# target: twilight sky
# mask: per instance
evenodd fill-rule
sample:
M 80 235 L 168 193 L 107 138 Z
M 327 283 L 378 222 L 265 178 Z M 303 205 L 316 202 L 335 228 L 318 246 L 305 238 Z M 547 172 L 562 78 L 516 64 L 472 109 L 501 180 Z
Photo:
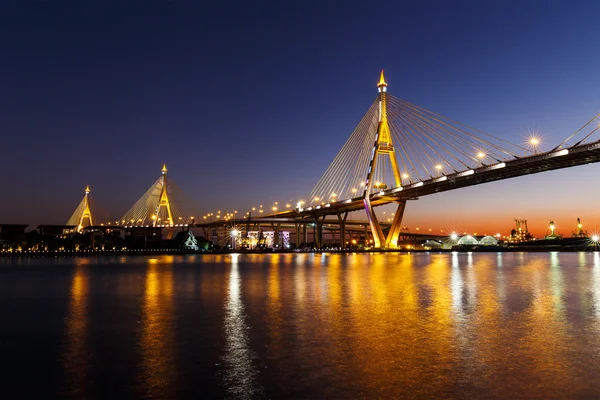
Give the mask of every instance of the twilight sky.
M 112 220 L 121 217 L 158 177 L 165 161 L 171 179 L 199 204 L 198 215 L 219 210 L 243 212 L 261 203 L 267 209 L 275 202 L 295 201 L 307 195 L 376 97 L 378 72 L 385 68 L 390 94 L 521 145 L 528 131 L 539 130 L 543 137 L 542 149 L 550 150 L 600 111 L 600 1 L 396 1 L 391 3 L 308 1 L 297 2 L 185 1 L 9 1 L 0 5 L 0 34 L 3 49 L 0 59 L 0 157 L 6 174 L 1 193 L 0 223 L 65 223 L 79 202 L 88 183 L 95 201 Z M 541 236 L 551 218 L 563 234 L 570 234 L 579 216 L 587 229 L 600 229 L 600 188 L 596 183 L 600 165 L 591 165 L 492 183 L 426 197 L 408 204 L 403 226 L 505 235 L 513 226 L 513 218 L 528 219 L 530 230 Z

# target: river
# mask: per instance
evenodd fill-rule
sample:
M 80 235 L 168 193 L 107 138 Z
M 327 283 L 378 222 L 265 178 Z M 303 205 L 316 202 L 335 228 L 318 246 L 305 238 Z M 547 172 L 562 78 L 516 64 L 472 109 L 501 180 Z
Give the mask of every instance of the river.
M 600 266 L 600 253 L 464 253 L 252 254 L 165 256 L 118 256 L 0 259 L 0 386 L 5 398 L 151 398 L 310 399 L 454 399 L 529 399 L 600 398 Z

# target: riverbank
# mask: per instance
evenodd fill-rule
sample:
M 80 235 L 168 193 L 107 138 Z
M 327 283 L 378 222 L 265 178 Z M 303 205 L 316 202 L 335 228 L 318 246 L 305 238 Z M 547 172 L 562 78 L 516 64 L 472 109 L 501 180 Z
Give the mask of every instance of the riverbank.
M 415 253 L 450 253 L 455 252 L 464 253 L 468 252 L 483 253 L 514 252 L 534 252 L 538 253 L 549 252 L 595 252 L 600 251 L 600 246 L 596 245 L 577 247 L 551 246 L 525 246 L 504 247 L 492 246 L 470 248 L 466 247 L 447 249 L 412 249 L 408 250 L 394 249 L 330 249 L 306 251 L 286 250 L 278 250 L 274 251 L 264 250 L 226 251 L 198 252 L 176 249 L 158 249 L 112 250 L 108 251 L 96 250 L 70 251 L 33 251 L 11 252 L 0 252 L 0 258 L 74 257 L 107 256 L 131 256 L 138 255 L 142 256 L 157 255 L 224 254 L 274 254 L 307 253 L 338 253 L 342 254 L 351 253 L 402 253 L 406 254 Z

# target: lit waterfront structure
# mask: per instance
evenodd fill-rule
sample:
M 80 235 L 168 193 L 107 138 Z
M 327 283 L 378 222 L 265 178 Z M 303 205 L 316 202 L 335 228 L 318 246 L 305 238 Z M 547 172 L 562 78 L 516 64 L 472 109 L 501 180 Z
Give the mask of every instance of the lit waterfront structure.
M 69 219 L 66 225 L 75 225 L 78 233 L 84 228 L 88 226 L 93 226 L 93 221 L 92 212 L 90 206 L 90 197 L 89 195 L 91 191 L 89 185 L 87 185 L 85 191 L 85 195 L 72 215 Z
M 173 227 L 186 226 L 193 221 L 193 214 L 194 206 L 181 191 L 171 180 L 167 181 L 167 168 L 165 163 L 161 170 L 161 175 L 154 183 L 124 215 L 116 222 L 116 225 L 134 227 Z
M 548 233 L 545 237 L 545 239 L 562 239 L 562 235 L 556 230 L 556 227 L 554 221 L 550 221 L 548 226 L 549 234 Z
M 376 170 L 378 160 L 380 156 L 387 156 L 390 162 L 394 180 L 395 188 L 402 188 L 401 175 L 397 163 L 393 144 L 387 117 L 387 84 L 384 77 L 384 71 L 382 70 L 380 75 L 380 79 L 378 84 L 379 98 L 379 111 L 378 126 L 372 153 L 368 169 L 363 192 L 364 205 L 371 229 L 375 247 L 396 248 L 399 231 L 400 231 L 402 218 L 406 204 L 406 200 L 399 201 L 395 216 L 387 236 L 385 236 L 380 225 L 370 200 L 371 191 L 374 188 L 382 190 L 388 187 L 382 182 L 374 183 L 374 177 Z
M 316 248 L 323 248 L 323 230 L 332 222 L 339 224 L 340 244 L 349 243 L 345 236 L 348 213 L 359 210 L 366 210 L 372 240 L 365 229 L 364 242 L 372 241 L 374 247 L 393 249 L 398 247 L 399 229 L 407 200 L 415 200 L 424 196 L 510 178 L 592 163 L 600 162 L 600 140 L 592 140 L 590 135 L 599 130 L 596 121 L 600 113 L 565 140 L 547 152 L 539 152 L 513 144 L 395 97 L 387 93 L 387 83 L 381 71 L 377 97 L 348 140 L 307 197 L 297 202 L 297 209 L 291 209 L 291 199 L 284 209 L 275 202 L 271 214 L 260 205 L 259 218 L 270 218 L 291 224 L 298 233 L 303 227 L 305 238 L 307 225 L 313 226 Z M 115 222 L 112 227 L 163 227 L 186 226 L 193 220 L 195 208 L 185 208 L 174 193 L 175 187 L 171 181 L 167 182 L 167 170 L 164 164 L 161 176 L 121 219 Z M 398 207 L 392 218 L 378 222 L 374 208 L 395 202 Z M 222 218 L 231 225 L 237 211 Z M 538 137 L 528 143 L 534 149 L 541 143 Z M 578 133 L 582 133 L 572 146 L 565 144 Z M 221 218 L 219 211 L 215 218 L 203 217 L 206 222 Z M 386 236 L 384 224 L 392 222 Z M 587 135 L 583 128 L 593 128 Z M 83 219 L 74 226 L 83 226 Z M 91 211 L 88 215 L 91 225 Z
M 562 142 L 547 152 L 539 152 L 540 138 L 536 136 L 525 145 L 514 144 L 436 113 L 395 97 L 387 92 L 387 83 L 382 72 L 378 84 L 378 95 L 334 159 L 329 165 L 309 195 L 298 200 L 296 208 L 276 211 L 261 217 L 288 218 L 292 220 L 312 220 L 316 225 L 318 247 L 322 242 L 322 228 L 335 217 L 344 233 L 344 222 L 351 211 L 366 210 L 374 248 L 397 249 L 402 220 L 408 200 L 416 200 L 424 196 L 505 179 L 600 161 L 600 140 L 589 141 L 590 135 L 598 130 L 593 124 L 599 114 Z M 380 222 L 391 222 L 392 226 L 386 235 L 374 210 L 377 206 L 395 203 L 398 208 L 391 221 L 384 219 Z M 580 139 L 568 147 L 566 143 L 578 133 Z M 584 129 L 593 129 L 587 135 Z
M 583 229 L 583 226 L 580 220 L 580 218 L 577 218 L 577 222 L 576 229 L 573 233 L 573 237 L 587 237 L 588 235 L 587 231 Z
M 507 240 L 510 243 L 517 243 L 526 241 L 530 240 L 534 237 L 529 233 L 527 225 L 527 220 L 523 219 L 518 219 L 514 219 L 515 224 L 515 228 L 511 230 L 511 233 Z

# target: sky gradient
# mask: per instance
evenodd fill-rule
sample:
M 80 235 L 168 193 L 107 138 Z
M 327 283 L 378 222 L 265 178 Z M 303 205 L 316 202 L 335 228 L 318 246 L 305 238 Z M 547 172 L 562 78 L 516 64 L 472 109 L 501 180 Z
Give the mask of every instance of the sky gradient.
M 3 55 L 0 59 L 0 128 L 2 132 L 0 154 L 6 174 L 1 197 L 0 223 L 65 223 L 80 201 L 87 183 L 104 214 L 117 220 L 159 176 L 163 162 L 168 165 L 170 178 L 199 204 L 198 215 L 218 210 L 244 212 L 252 207 L 305 198 L 376 97 L 379 70 L 385 69 L 390 94 L 518 144 L 524 142 L 528 131 L 539 130 L 543 136 L 542 149 L 550 150 L 600 111 L 599 37 L 600 3 L 593 1 L 461 1 L 380 2 L 259 2 L 164 2 L 6 2 L 0 6 L 0 34 L 3 39 Z M 508 234 L 515 218 L 528 219 L 530 231 L 541 236 L 551 218 L 563 234 L 570 235 L 578 216 L 589 230 L 600 229 L 598 164 L 496 182 L 422 198 L 409 204 L 402 224 L 412 228 Z

